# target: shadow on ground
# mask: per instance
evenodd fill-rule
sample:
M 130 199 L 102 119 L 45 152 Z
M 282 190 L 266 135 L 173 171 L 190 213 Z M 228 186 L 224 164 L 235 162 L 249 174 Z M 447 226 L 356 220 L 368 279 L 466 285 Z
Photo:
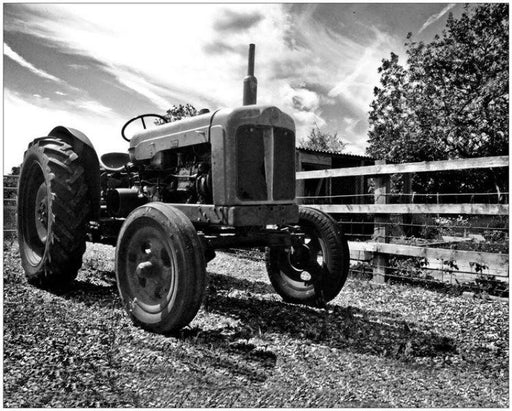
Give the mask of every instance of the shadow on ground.
M 269 334 L 280 334 L 299 340 L 303 343 L 316 344 L 363 354 L 376 355 L 406 361 L 416 357 L 435 357 L 457 352 L 455 342 L 451 339 L 440 335 L 419 331 L 415 324 L 408 323 L 395 313 L 371 311 L 349 306 L 329 305 L 327 311 L 304 306 L 288 304 L 261 296 L 273 293 L 272 285 L 258 281 L 250 281 L 216 273 L 209 273 L 209 285 L 203 308 L 206 312 L 229 317 L 237 322 L 236 328 L 228 325 L 212 329 L 203 329 L 198 326 L 187 327 L 173 336 L 193 343 L 225 349 L 225 355 L 218 357 L 218 350 L 211 360 L 228 367 L 239 368 L 243 374 L 243 362 L 247 363 L 247 376 L 257 380 L 261 377 L 254 370 L 262 367 L 266 369 L 275 365 L 276 357 L 274 353 L 257 347 L 248 340 L 254 337 L 263 337 Z M 89 306 L 111 307 L 115 300 L 121 309 L 115 281 L 96 283 L 92 279 L 74 281 L 71 289 L 60 296 L 83 303 Z M 112 273 L 102 273 L 102 277 L 112 277 Z

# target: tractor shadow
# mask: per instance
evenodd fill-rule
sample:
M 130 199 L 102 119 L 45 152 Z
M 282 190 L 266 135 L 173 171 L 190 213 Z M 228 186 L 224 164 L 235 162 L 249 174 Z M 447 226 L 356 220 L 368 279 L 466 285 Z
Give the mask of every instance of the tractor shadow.
M 105 271 L 99 270 L 93 275 L 87 275 L 85 278 L 80 275 L 66 288 L 59 290 L 53 290 L 52 292 L 62 298 L 84 304 L 86 307 L 94 307 L 111 308 L 118 305 L 121 310 L 122 308 L 115 279 L 115 273 L 111 271 Z
M 366 310 L 350 306 L 345 307 L 329 304 L 328 311 L 300 305 L 296 305 L 261 297 L 275 293 L 271 285 L 261 281 L 251 281 L 227 275 L 209 272 L 209 283 L 202 309 L 206 313 L 219 314 L 236 320 L 239 325 L 236 329 L 223 328 L 211 330 L 194 327 L 188 327 L 173 335 L 178 338 L 209 345 L 213 344 L 224 348 L 231 354 L 240 353 L 250 362 L 259 361 L 267 367 L 275 362 L 275 355 L 269 351 L 263 352 L 248 341 L 252 338 L 269 333 L 283 334 L 306 343 L 312 343 L 362 354 L 370 354 L 407 361 L 415 357 L 435 357 L 457 352 L 455 340 L 441 335 L 421 331 L 395 313 Z M 69 289 L 59 293 L 61 297 L 79 302 L 91 307 L 98 306 L 111 308 L 115 305 L 122 309 L 113 272 L 99 272 L 92 276 L 75 280 Z
M 401 316 L 394 313 L 366 310 L 350 306 L 346 307 L 330 304 L 327 311 L 305 306 L 288 304 L 280 301 L 259 298 L 250 294 L 257 292 L 261 294 L 273 292 L 271 285 L 261 282 L 254 282 L 214 273 L 210 273 L 210 287 L 204 307 L 207 312 L 224 315 L 236 320 L 241 324 L 240 332 L 232 334 L 228 339 L 249 339 L 256 336 L 274 333 L 286 335 L 303 343 L 312 343 L 362 354 L 369 354 L 408 362 L 417 357 L 434 357 L 457 353 L 456 342 L 452 339 L 438 334 L 419 331 L 413 324 L 403 320 Z M 214 331 L 212 338 L 219 338 L 219 331 Z M 203 340 L 208 341 L 208 336 L 203 334 Z M 243 291 L 233 293 L 233 289 Z M 205 334 L 209 331 L 200 331 Z
M 457 353 L 457 348 L 454 340 L 438 334 L 422 332 L 395 313 L 366 310 L 350 306 L 329 305 L 328 311 L 305 306 L 288 304 L 277 300 L 270 284 L 260 281 L 251 281 L 221 274 L 209 272 L 209 284 L 200 314 L 202 319 L 169 336 L 197 346 L 199 351 L 195 362 L 193 352 L 187 354 L 187 364 L 206 363 L 217 369 L 222 368 L 230 375 L 254 382 L 264 382 L 271 374 L 277 362 L 277 355 L 269 348 L 260 346 L 254 341 L 266 339 L 266 335 L 279 334 L 298 341 L 304 346 L 314 344 L 361 354 L 374 355 L 409 363 L 418 357 L 434 357 Z M 61 293 L 61 297 L 79 302 L 91 307 L 97 306 L 122 309 L 112 271 L 105 273 L 76 280 L 68 291 Z M 230 317 L 236 325 L 211 326 L 210 314 Z M 206 321 L 209 327 L 201 326 Z M 269 300 L 268 294 L 274 294 Z

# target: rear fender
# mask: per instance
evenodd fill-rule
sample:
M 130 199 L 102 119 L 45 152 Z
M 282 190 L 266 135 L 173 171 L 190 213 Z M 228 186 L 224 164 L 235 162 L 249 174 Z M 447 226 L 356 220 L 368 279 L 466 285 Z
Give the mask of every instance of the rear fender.
M 100 166 L 97 154 L 89 138 L 80 131 L 72 128 L 62 126 L 58 126 L 50 131 L 49 136 L 59 138 L 65 141 L 73 147 L 73 149 L 78 155 L 85 172 L 85 180 L 88 187 L 88 191 L 91 199 L 91 220 L 99 220 L 100 216 L 100 198 L 101 194 L 100 179 Z

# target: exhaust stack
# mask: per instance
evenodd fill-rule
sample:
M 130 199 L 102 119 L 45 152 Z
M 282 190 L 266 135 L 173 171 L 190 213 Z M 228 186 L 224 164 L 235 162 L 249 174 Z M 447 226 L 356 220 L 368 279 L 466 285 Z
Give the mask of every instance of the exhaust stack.
M 257 100 L 257 80 L 254 74 L 255 47 L 254 44 L 249 44 L 248 69 L 247 75 L 243 81 L 243 106 L 256 104 Z

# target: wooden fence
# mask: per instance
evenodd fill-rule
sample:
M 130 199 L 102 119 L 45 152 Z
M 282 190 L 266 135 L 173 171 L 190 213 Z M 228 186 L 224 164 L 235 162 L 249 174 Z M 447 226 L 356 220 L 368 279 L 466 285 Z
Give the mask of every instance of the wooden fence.
M 373 235 L 371 241 L 349 241 L 352 259 L 370 261 L 373 269 L 373 280 L 383 283 L 389 268 L 389 255 L 421 258 L 428 260 L 438 260 L 440 266 L 451 262 L 449 271 L 467 274 L 488 273 L 508 281 L 508 254 L 457 250 L 453 249 L 390 243 L 389 230 L 392 215 L 401 214 L 411 215 L 417 214 L 452 215 L 476 215 L 509 216 L 509 204 L 466 203 L 448 204 L 415 204 L 409 203 L 389 204 L 390 177 L 394 174 L 404 174 L 509 167 L 509 156 L 490 157 L 444 161 L 389 164 L 382 162 L 369 166 L 297 172 L 297 180 L 351 177 L 352 176 L 372 176 L 374 184 L 373 204 L 309 204 L 307 205 L 332 214 L 373 214 Z
M 486 271 L 501 279 L 508 281 L 508 271 L 509 259 L 508 254 L 457 250 L 453 249 L 390 243 L 389 228 L 392 215 L 400 214 L 405 215 L 424 214 L 447 215 L 480 215 L 509 216 L 509 204 L 466 203 L 448 204 L 417 204 L 410 203 L 388 204 L 390 181 L 391 174 L 404 174 L 447 171 L 508 167 L 509 163 L 508 156 L 490 157 L 444 161 L 395 164 L 379 164 L 368 166 L 297 172 L 297 180 L 352 177 L 350 176 L 372 176 L 374 183 L 373 204 L 307 204 L 331 214 L 373 214 L 373 233 L 371 241 L 350 241 L 351 256 L 354 260 L 371 262 L 374 281 L 384 282 L 389 268 L 389 255 L 419 258 L 432 261 L 438 260 L 441 266 L 447 262 L 454 262 L 458 270 L 453 270 L 454 264 L 450 270 L 468 274 Z M 7 223 L 6 215 L 15 213 L 15 187 L 4 186 L 4 233 L 14 232 L 14 225 Z M 14 176 L 4 176 L 4 185 L 7 177 L 13 180 Z
M 3 229 L 4 237 L 12 234 L 16 231 L 15 227 L 16 215 L 16 201 L 17 187 L 14 187 L 17 185 L 18 175 L 5 175 L 3 178 L 3 199 L 4 203 L 3 212 Z

